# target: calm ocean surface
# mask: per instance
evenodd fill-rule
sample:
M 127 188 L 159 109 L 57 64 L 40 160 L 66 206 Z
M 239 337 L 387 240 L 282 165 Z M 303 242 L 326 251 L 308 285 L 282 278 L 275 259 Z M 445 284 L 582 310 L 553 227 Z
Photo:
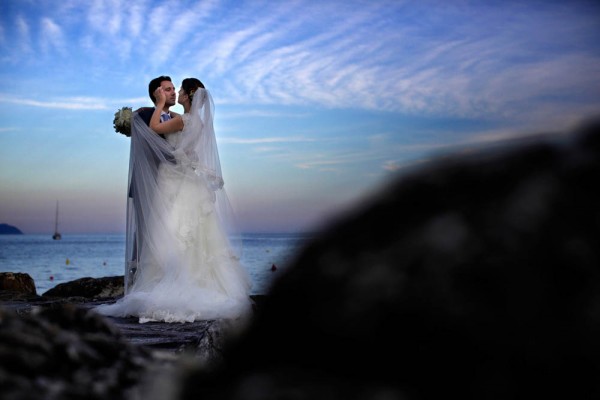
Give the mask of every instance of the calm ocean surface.
M 58 241 L 53 240 L 50 234 L 40 235 L 26 235 L 0 235 L 0 272 L 20 272 L 27 273 L 34 279 L 37 291 L 40 295 L 58 284 L 85 277 L 99 277 L 124 275 L 125 234 L 66 234 Z M 274 278 L 284 270 L 287 263 L 310 235 L 304 234 L 255 234 L 242 234 L 243 251 L 242 263 L 247 269 L 253 281 L 252 294 L 265 294 Z M 273 272 L 270 267 L 275 263 L 277 270 Z

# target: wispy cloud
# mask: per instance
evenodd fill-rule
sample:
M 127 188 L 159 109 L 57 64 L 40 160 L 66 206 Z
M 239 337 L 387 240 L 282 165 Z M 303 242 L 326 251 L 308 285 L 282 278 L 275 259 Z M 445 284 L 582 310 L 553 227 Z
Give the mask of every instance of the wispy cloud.
M 94 110 L 107 109 L 107 107 L 103 105 L 95 104 L 91 103 L 73 102 L 45 102 L 33 100 L 14 100 L 13 103 L 31 106 L 47 108 L 63 109 L 78 110 Z
M 346 164 L 346 162 L 342 160 L 332 158 L 332 159 L 315 160 L 298 163 L 295 164 L 297 168 L 304 169 L 312 169 L 327 170 L 332 171 L 336 169 L 340 165 Z
M 74 110 L 103 110 L 109 108 L 105 101 L 100 101 L 94 98 L 76 97 L 63 99 L 43 101 L 32 99 L 14 98 L 16 97 L 4 94 L 0 94 L 0 103 L 10 103 L 14 105 L 23 105 L 44 108 Z
M 254 144 L 277 143 L 288 143 L 307 142 L 311 142 L 315 141 L 314 139 L 298 137 L 274 137 L 252 138 L 244 138 L 227 137 L 219 140 L 224 143 L 235 144 Z
M 35 98 L 17 98 L 13 95 L 5 93 L 0 93 L 0 103 L 10 103 L 16 105 L 22 105 L 46 108 L 72 110 L 104 110 L 120 108 L 126 106 L 135 107 L 148 101 L 148 97 L 139 97 L 116 99 L 92 97 L 86 97 L 80 96 L 74 97 L 56 98 L 52 100 L 47 100 L 43 101 Z
M 31 46 L 30 29 L 28 24 L 26 20 L 22 16 L 18 16 L 15 21 L 16 27 L 18 34 L 18 45 L 21 50 L 25 53 L 31 53 Z
M 294 118 L 294 119 L 310 117 L 310 113 L 296 112 L 282 112 L 265 110 L 249 109 L 242 111 L 224 111 L 220 112 L 220 119 L 236 119 L 259 118 Z M 221 104 L 226 104 L 224 101 L 220 101 Z
M 11 132 L 20 130 L 20 128 L 12 127 L 0 127 L 0 133 L 5 132 Z
M 50 18 L 42 18 L 41 23 L 40 41 L 41 43 L 42 51 L 46 52 L 57 51 L 62 54 L 64 54 L 66 49 L 66 45 L 64 36 L 61 27 Z
M 491 115 L 504 120 L 535 121 L 544 117 L 528 110 L 526 105 L 535 101 L 549 111 L 560 109 L 571 96 L 587 98 L 594 107 L 599 106 L 600 53 L 588 50 L 594 33 L 599 33 L 593 15 L 600 13 L 597 7 L 564 7 L 551 2 L 532 14 L 519 3 L 455 5 L 451 3 L 434 8 L 414 2 L 383 1 L 367 2 L 253 2 L 235 5 L 214 0 L 203 2 L 99 0 L 90 2 L 68 2 L 60 7 L 46 7 L 43 17 L 21 13 L 1 24 L 5 39 L 4 50 L 13 37 L 23 46 L 13 57 L 24 58 L 27 47 L 74 54 L 75 59 L 91 59 L 98 74 L 109 74 L 111 63 L 128 70 L 138 68 L 137 80 L 149 71 L 164 70 L 173 76 L 202 76 L 217 91 L 223 104 L 290 105 L 365 109 L 418 115 L 487 118 Z M 570 113 L 577 113 L 578 104 L 570 103 Z M 76 63 L 64 58 L 65 68 Z M 31 29 L 39 24 L 39 35 Z M 67 11 L 81 17 L 68 17 Z
M 394 160 L 388 160 L 383 163 L 382 167 L 385 171 L 394 172 L 398 171 L 406 167 L 407 166 Z
M 532 115 L 521 106 L 539 98 L 554 96 L 557 84 L 571 92 L 577 87 L 586 90 L 600 85 L 600 73 L 591 86 L 581 81 L 595 75 L 592 71 L 577 75 L 572 73 L 573 68 L 598 68 L 600 58 L 589 54 L 557 53 L 557 57 L 538 56 L 535 51 L 551 46 L 550 38 L 536 35 L 529 41 L 517 40 L 521 36 L 528 37 L 529 30 L 547 32 L 559 14 L 527 20 L 515 31 L 494 29 L 503 18 L 511 19 L 511 8 L 497 10 L 500 15 L 485 18 L 473 25 L 475 11 L 458 15 L 459 20 L 470 20 L 472 28 L 457 29 L 460 23 L 447 25 L 432 39 L 433 33 L 426 30 L 403 30 L 401 13 L 406 11 L 392 5 L 387 12 L 398 16 L 398 20 L 388 19 L 388 24 L 379 22 L 377 35 L 370 34 L 364 27 L 382 15 L 368 8 L 357 17 L 352 13 L 335 12 L 340 18 L 325 25 L 325 18 L 318 22 L 321 29 L 314 32 L 299 31 L 297 39 L 293 44 L 279 43 L 274 38 L 280 37 L 278 26 L 273 27 L 271 36 L 257 47 L 248 46 L 241 59 L 233 49 L 240 49 L 256 37 L 247 30 L 241 30 L 223 39 L 217 70 L 233 78 L 225 93 L 243 100 L 282 104 L 317 104 L 333 107 L 354 107 L 420 114 L 480 118 L 490 115 L 526 120 Z M 494 28 L 490 34 L 480 35 L 485 23 Z M 436 10 L 420 10 L 429 13 L 435 18 Z M 597 90 L 590 98 L 598 98 Z M 555 50 L 560 51 L 560 42 Z

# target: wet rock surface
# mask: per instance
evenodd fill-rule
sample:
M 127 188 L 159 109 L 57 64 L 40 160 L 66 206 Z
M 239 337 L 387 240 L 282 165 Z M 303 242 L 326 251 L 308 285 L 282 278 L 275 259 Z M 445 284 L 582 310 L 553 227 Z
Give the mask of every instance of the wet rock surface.
M 186 362 L 211 367 L 222 362 L 223 348 L 227 335 L 234 335 L 238 327 L 230 321 L 215 320 L 173 324 L 158 322 L 139 323 L 137 318 L 117 318 L 101 316 L 93 311 L 94 306 L 118 300 L 92 298 L 91 292 L 101 293 L 100 287 L 113 285 L 113 280 L 86 278 L 86 287 L 90 288 L 90 293 L 77 292 L 82 296 L 70 297 L 42 296 L 14 291 L 0 291 L 0 391 L 3 399 L 141 399 L 169 388 L 171 384 L 168 378 L 179 363 Z M 67 286 L 81 288 L 80 282 L 66 282 L 61 293 L 73 293 Z M 161 388 L 154 387 L 160 381 Z
M 59 284 L 45 292 L 43 295 L 49 297 L 59 297 L 63 298 L 74 297 L 81 297 L 93 299 L 111 299 L 124 295 L 124 289 L 123 276 L 114 276 L 98 278 L 85 277 L 73 281 Z
M 28 295 L 37 295 L 34 280 L 27 273 L 0 272 L 0 291 L 5 291 L 21 293 Z
M 201 359 L 216 361 L 219 357 L 222 338 L 225 330 L 235 330 L 235 324 L 219 320 L 196 321 L 189 323 L 176 323 L 148 322 L 140 324 L 136 317 L 124 318 L 97 316 L 103 318 L 119 332 L 124 339 L 135 345 L 144 347 L 151 350 L 159 350 L 178 354 L 185 353 L 192 354 Z M 47 309 L 55 309 L 61 306 L 93 311 L 94 306 L 115 302 L 118 298 L 106 298 L 98 299 L 88 295 L 72 297 L 63 297 L 30 295 L 13 291 L 0 291 L 0 310 L 12 311 L 19 315 L 26 315 Z M 90 280 L 87 284 L 95 288 L 91 290 L 95 292 L 97 287 L 113 283 L 99 278 L 94 286 L 93 282 L 94 278 L 85 278 Z M 251 296 L 257 308 L 264 301 L 264 295 Z M 79 283 L 74 281 L 73 286 L 79 286 Z M 72 283 L 67 281 L 64 285 L 68 286 Z M 68 294 L 71 290 L 65 290 Z

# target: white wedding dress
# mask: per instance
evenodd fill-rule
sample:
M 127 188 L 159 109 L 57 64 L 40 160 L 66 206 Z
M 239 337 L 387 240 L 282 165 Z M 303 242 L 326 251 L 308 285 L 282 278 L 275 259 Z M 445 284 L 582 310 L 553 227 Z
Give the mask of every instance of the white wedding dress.
M 132 125 L 126 251 L 125 296 L 115 303 L 102 305 L 95 309 L 101 314 L 119 317 L 136 316 L 141 321 L 190 322 L 195 320 L 232 319 L 247 317 L 252 309 L 249 274 L 240 263 L 238 250 L 231 240 L 231 211 L 224 189 L 212 120 L 213 110 L 212 99 L 206 90 L 200 89 L 195 93 L 191 113 L 183 115 L 184 131 L 165 135 L 166 140 L 150 130 L 138 115 L 134 114 Z

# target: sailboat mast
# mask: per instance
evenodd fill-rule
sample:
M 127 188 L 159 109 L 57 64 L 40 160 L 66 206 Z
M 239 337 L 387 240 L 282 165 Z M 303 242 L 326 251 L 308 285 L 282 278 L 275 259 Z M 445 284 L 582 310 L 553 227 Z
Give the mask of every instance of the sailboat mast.
M 58 210 L 59 204 L 58 206 L 58 202 L 57 200 L 56 207 L 55 224 L 55 233 L 59 232 L 58 231 Z
M 58 213 L 59 209 L 58 200 L 56 206 L 55 226 L 55 231 L 52 237 L 55 240 L 59 240 L 61 239 L 61 235 L 58 231 Z

